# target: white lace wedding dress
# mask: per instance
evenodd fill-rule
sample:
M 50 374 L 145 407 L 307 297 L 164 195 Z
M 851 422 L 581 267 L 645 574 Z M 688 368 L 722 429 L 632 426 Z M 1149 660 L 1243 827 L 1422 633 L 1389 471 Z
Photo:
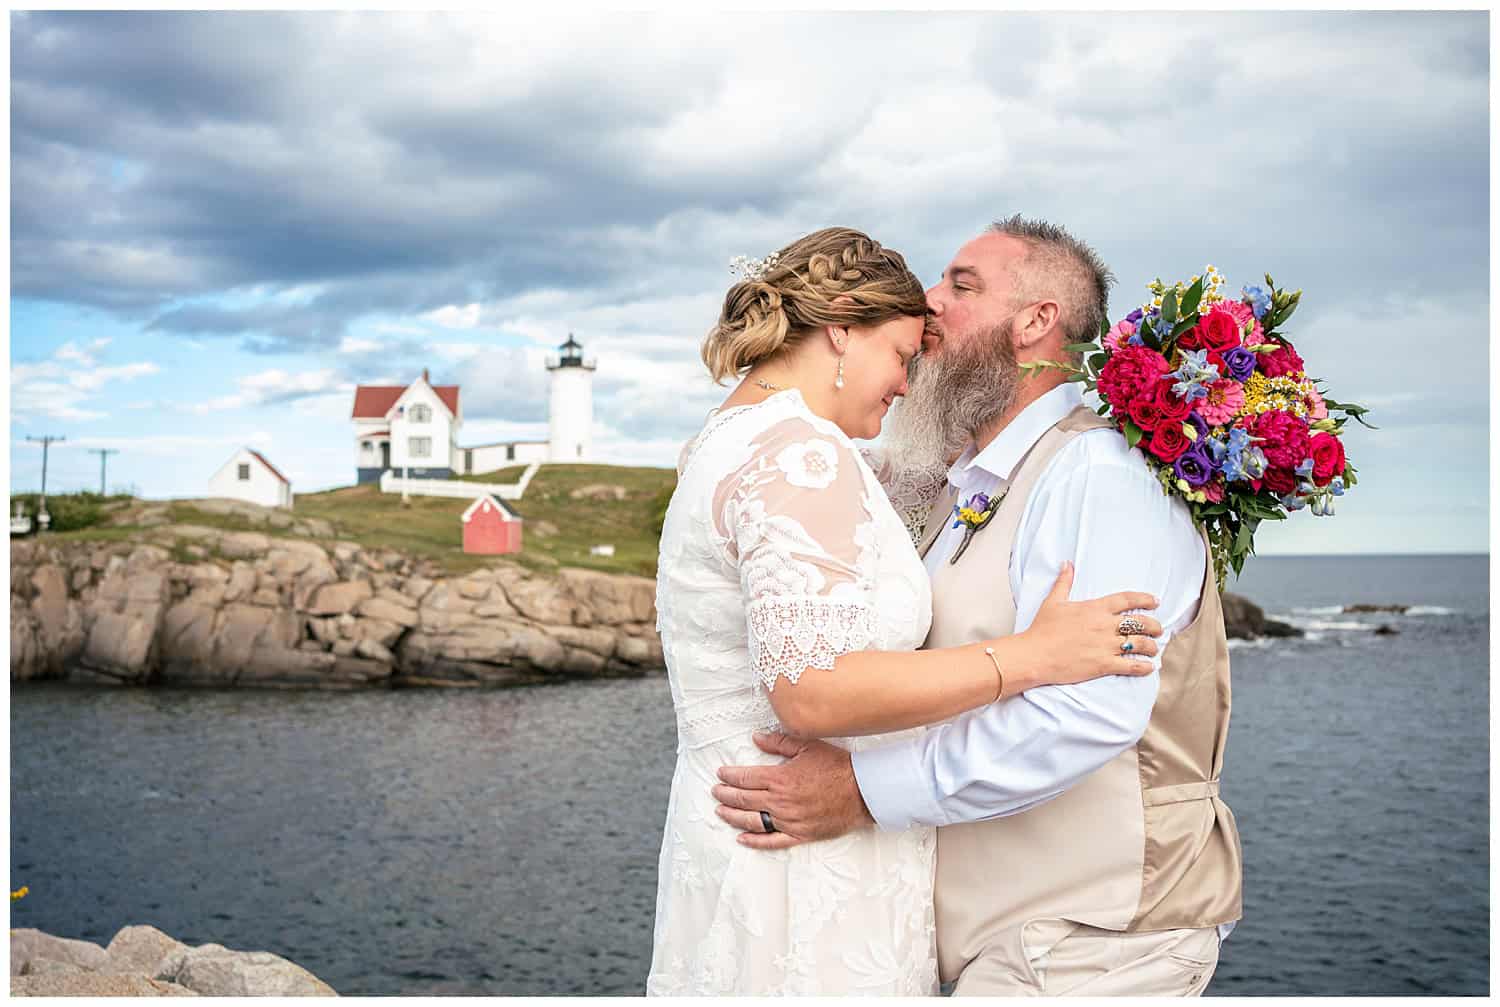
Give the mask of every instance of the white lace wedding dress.
M 679 744 L 660 857 L 653 957 L 647 995 L 733 994 L 930 995 L 938 993 L 932 896 L 935 837 L 930 827 L 889 834 L 869 828 L 839 838 L 775 852 L 753 850 L 736 843 L 737 831 L 717 817 L 712 792 L 720 766 L 775 763 L 750 740 L 752 731 L 778 726 L 768 696 L 782 677 L 794 683 L 801 674 L 831 674 L 836 656 L 861 649 L 914 650 L 924 641 L 930 622 L 930 584 L 908 532 L 864 458 L 838 427 L 812 413 L 794 388 L 758 404 L 716 412 L 682 454 L 678 485 L 662 531 L 657 596 L 658 620 L 677 720 Z M 873 745 L 900 735 L 829 740 L 849 748 Z

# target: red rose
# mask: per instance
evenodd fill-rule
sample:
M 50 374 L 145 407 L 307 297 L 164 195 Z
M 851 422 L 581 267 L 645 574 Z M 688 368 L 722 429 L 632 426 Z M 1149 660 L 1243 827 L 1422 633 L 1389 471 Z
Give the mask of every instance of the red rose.
M 1192 408 L 1191 404 L 1175 394 L 1172 390 L 1172 382 L 1161 380 L 1153 391 L 1152 401 L 1159 411 L 1162 423 L 1172 422 L 1179 425 L 1186 420 Z
M 1207 349 L 1212 351 L 1223 352 L 1241 345 L 1241 327 L 1232 314 L 1227 311 L 1216 308 L 1200 318 L 1196 326 L 1179 340 L 1178 346 L 1187 349 Z
M 1279 496 L 1294 493 L 1297 487 L 1296 476 L 1292 470 L 1284 468 L 1270 468 L 1266 472 L 1263 480 L 1265 487 L 1271 490 Z
M 1318 486 L 1327 485 L 1334 476 L 1342 475 L 1345 468 L 1345 454 L 1340 440 L 1331 433 L 1321 432 L 1312 437 L 1310 443 L 1310 454 L 1314 461 L 1313 479 Z
M 1191 443 L 1182 429 L 1181 423 L 1169 423 L 1164 421 L 1153 434 L 1149 449 L 1153 455 L 1167 463 L 1173 462 L 1188 450 Z
M 1267 377 L 1275 377 L 1304 372 L 1306 367 L 1303 360 L 1290 343 L 1282 344 L 1276 351 L 1257 354 L 1257 369 Z
M 1125 345 L 1110 356 L 1098 379 L 1098 392 L 1117 412 L 1127 410 L 1136 399 L 1152 391 L 1163 375 L 1170 373 L 1170 367 L 1159 353 L 1143 346 Z
M 1131 420 L 1144 431 L 1149 432 L 1156 430 L 1163 420 L 1161 408 L 1153 397 L 1141 396 L 1131 403 L 1128 410 Z
M 1257 415 L 1250 425 L 1250 435 L 1261 440 L 1260 446 L 1271 466 L 1293 470 L 1308 457 L 1310 444 L 1308 425 L 1304 420 L 1291 413 L 1279 410 L 1273 410 Z

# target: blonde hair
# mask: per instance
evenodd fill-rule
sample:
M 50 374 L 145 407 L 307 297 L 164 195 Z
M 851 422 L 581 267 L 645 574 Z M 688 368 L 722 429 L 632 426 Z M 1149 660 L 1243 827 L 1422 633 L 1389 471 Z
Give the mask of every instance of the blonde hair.
M 794 348 L 821 325 L 874 326 L 901 316 L 924 317 L 927 311 L 924 289 L 899 253 L 850 228 L 834 227 L 816 231 L 777 251 L 773 264 L 760 278 L 734 283 L 726 294 L 719 320 L 704 340 L 701 356 L 717 384 Z

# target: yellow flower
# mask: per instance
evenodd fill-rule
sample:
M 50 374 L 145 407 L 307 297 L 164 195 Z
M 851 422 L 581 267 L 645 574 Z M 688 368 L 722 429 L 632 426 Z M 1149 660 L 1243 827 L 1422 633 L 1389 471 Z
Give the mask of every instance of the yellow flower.
M 14 901 L 24 897 L 29 893 L 29 887 L 23 885 L 21 888 L 11 893 L 11 899 Z

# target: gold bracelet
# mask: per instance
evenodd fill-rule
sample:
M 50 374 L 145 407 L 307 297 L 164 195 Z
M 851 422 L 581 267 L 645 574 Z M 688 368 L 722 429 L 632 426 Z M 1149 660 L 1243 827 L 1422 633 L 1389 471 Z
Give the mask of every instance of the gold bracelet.
M 1003 672 L 993 647 L 987 645 L 983 651 L 991 660 L 995 666 L 999 687 L 996 698 L 996 702 L 1003 696 L 1004 688 L 1004 683 Z

